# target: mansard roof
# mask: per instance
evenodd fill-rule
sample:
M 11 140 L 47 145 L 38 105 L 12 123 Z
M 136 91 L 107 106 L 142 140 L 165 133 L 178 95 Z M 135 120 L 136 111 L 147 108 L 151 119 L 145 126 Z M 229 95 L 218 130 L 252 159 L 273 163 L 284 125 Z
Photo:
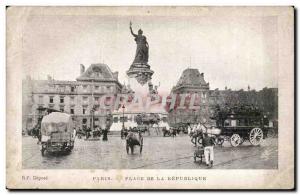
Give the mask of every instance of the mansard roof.
M 178 85 L 184 84 L 191 85 L 205 85 L 207 84 L 204 79 L 204 75 L 202 72 L 201 75 L 198 69 L 193 69 L 189 68 L 184 70 L 177 84 Z
M 189 69 L 185 69 L 182 74 L 176 85 L 173 89 L 174 90 L 176 90 L 180 88 L 209 88 L 209 83 L 207 83 L 204 79 L 204 74 L 199 72 L 199 70 L 197 69 L 187 68 Z
M 98 82 L 105 81 L 111 81 L 118 82 L 119 84 L 118 77 L 118 72 L 112 72 L 108 65 L 100 63 L 98 64 L 91 64 L 87 69 L 87 70 L 82 73 L 76 80 L 79 81 L 96 81 L 94 82 L 100 81 Z

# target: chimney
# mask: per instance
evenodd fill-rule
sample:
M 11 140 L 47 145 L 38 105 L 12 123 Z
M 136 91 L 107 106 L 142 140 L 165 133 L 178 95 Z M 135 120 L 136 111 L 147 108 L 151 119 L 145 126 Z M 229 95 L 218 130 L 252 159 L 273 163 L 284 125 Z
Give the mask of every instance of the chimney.
M 80 64 L 80 75 L 82 75 L 85 71 L 85 66 L 82 64 Z
M 201 75 L 202 78 L 204 75 L 204 73 L 199 74 Z

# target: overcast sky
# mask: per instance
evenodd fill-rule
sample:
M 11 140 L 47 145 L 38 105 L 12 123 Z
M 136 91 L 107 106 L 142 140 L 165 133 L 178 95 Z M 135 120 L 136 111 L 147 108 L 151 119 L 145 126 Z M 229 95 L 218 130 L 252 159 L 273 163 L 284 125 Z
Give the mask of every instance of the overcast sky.
M 23 58 L 24 76 L 28 74 L 37 79 L 46 79 L 48 74 L 52 76 L 57 80 L 75 80 L 79 75 L 81 63 L 87 67 L 92 63 L 104 62 L 114 71 L 119 71 L 119 79 L 121 83 L 128 82 L 126 72 L 134 59 L 136 44 L 129 30 L 129 20 L 133 22 L 133 30 L 137 33 L 138 28 L 142 28 L 149 44 L 149 64 L 155 72 L 152 80 L 154 84 L 161 83 L 160 90 L 169 91 L 177 82 L 183 70 L 189 67 L 198 69 L 204 73 L 205 80 L 210 83 L 210 89 L 227 87 L 233 89 L 246 89 L 249 83 L 251 88 L 260 89 L 264 87 L 277 87 L 277 65 L 278 58 L 277 35 L 277 17 L 216 17 L 210 16 L 200 17 L 153 17 L 149 16 L 145 17 L 85 16 L 29 16 L 23 30 Z

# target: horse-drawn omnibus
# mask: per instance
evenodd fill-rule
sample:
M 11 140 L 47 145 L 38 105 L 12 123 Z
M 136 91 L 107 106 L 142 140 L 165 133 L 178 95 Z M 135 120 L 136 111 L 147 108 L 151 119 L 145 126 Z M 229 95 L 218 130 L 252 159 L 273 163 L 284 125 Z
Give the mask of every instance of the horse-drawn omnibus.
M 244 141 L 248 140 L 252 145 L 257 145 L 261 144 L 263 140 L 267 137 L 269 129 L 269 122 L 268 118 L 264 115 L 262 111 L 257 108 L 252 107 L 248 106 L 244 106 L 240 107 L 226 108 L 222 109 L 218 108 L 215 114 L 212 118 L 216 121 L 216 128 L 221 130 L 219 135 L 215 135 L 218 140 L 218 143 L 222 144 L 223 142 L 228 140 L 233 147 L 241 145 Z

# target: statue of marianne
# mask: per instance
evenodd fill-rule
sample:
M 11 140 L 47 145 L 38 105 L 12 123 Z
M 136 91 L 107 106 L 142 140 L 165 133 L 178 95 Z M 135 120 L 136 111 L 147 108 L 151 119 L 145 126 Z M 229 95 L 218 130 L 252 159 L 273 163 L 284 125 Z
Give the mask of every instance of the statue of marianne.
M 136 38 L 134 39 L 137 45 L 137 47 L 134 62 L 133 60 L 133 64 L 136 63 L 138 63 L 147 64 L 148 60 L 149 52 L 149 46 L 145 36 L 144 37 L 143 32 L 140 28 L 138 31 L 138 35 L 133 33 L 131 20 L 130 23 L 130 28 L 131 34 Z

